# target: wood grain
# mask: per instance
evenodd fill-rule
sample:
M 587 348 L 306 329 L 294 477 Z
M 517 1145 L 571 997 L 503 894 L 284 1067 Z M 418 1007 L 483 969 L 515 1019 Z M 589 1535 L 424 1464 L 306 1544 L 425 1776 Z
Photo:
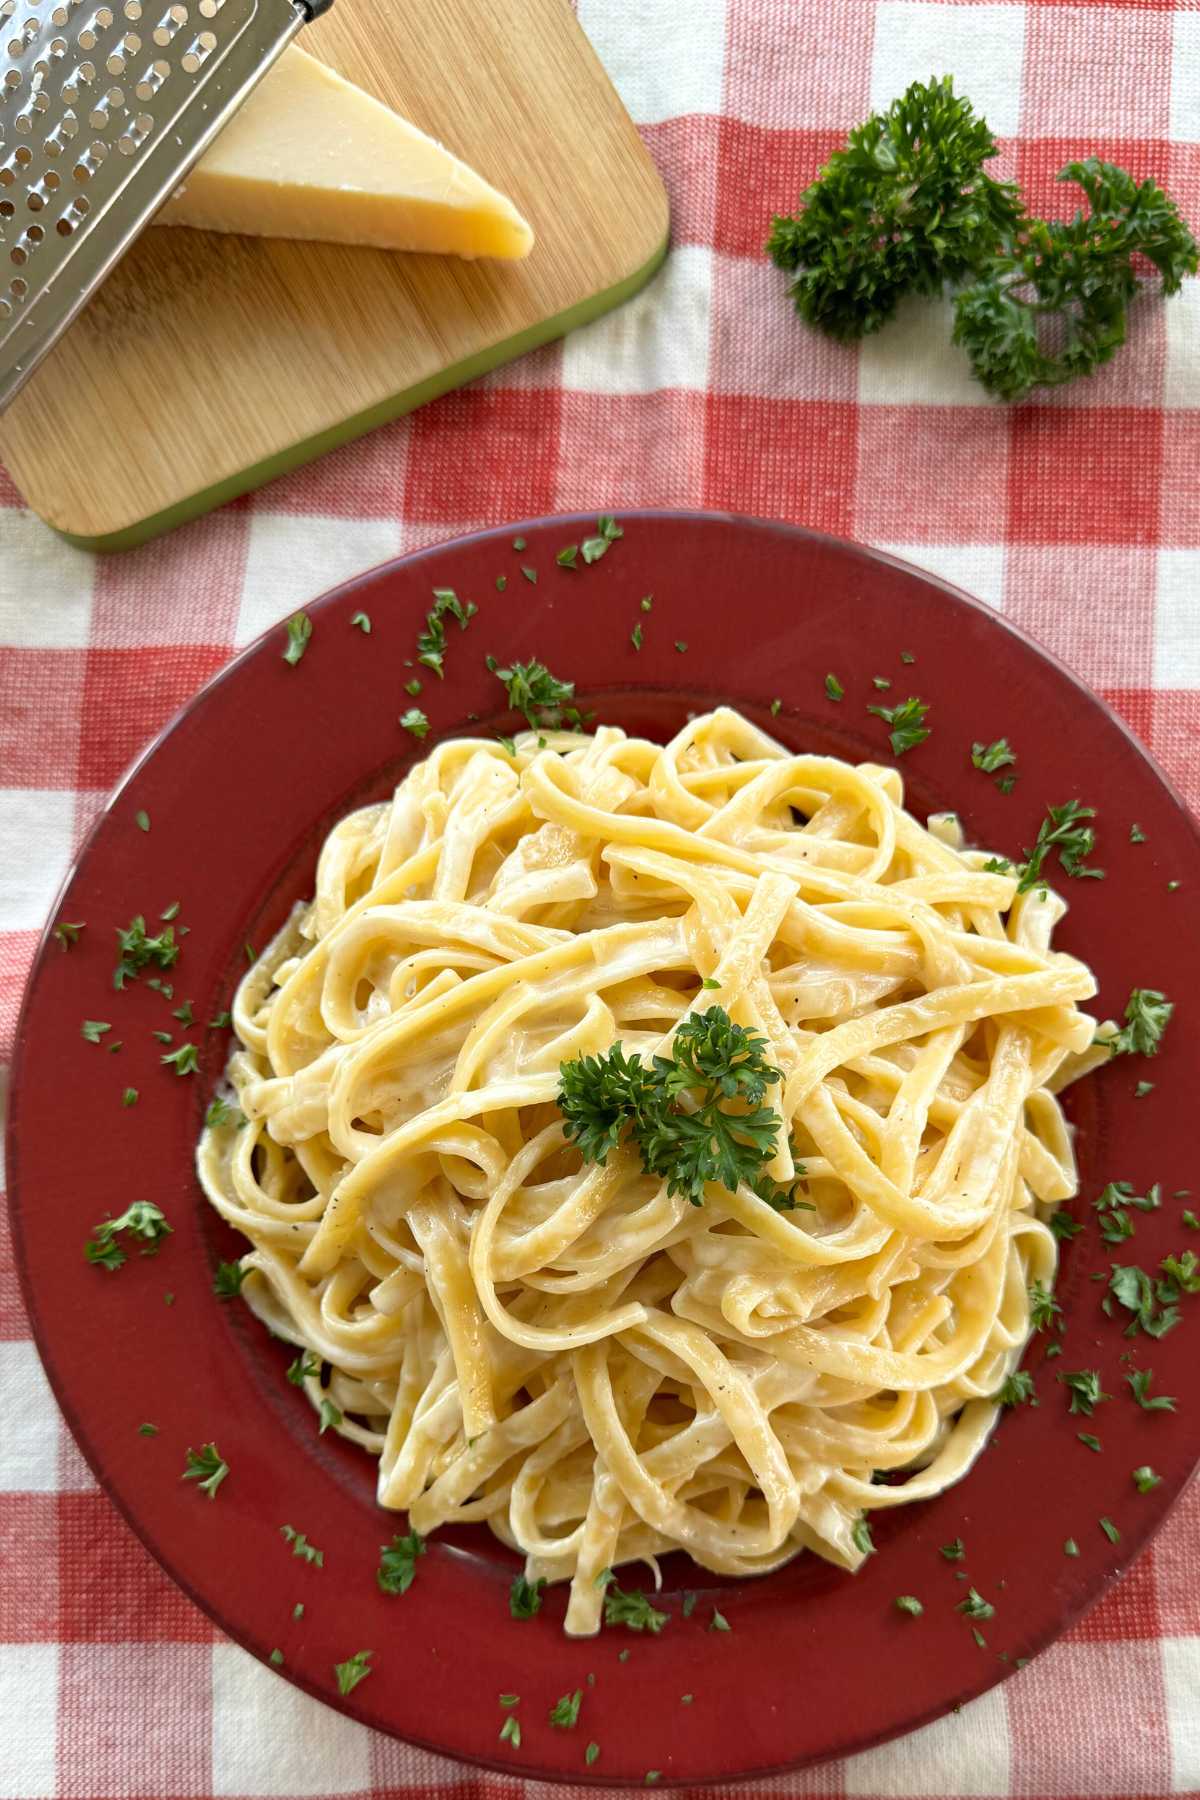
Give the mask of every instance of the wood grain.
M 435 135 L 511 196 L 538 233 L 531 257 L 518 264 L 487 263 L 152 227 L 141 238 L 0 422 L 0 455 L 30 506 L 57 529 L 82 542 L 133 542 L 250 487 L 488 367 L 598 311 L 655 266 L 665 246 L 669 218 L 663 183 L 565 0 L 338 0 L 331 12 L 301 36 L 304 47 Z

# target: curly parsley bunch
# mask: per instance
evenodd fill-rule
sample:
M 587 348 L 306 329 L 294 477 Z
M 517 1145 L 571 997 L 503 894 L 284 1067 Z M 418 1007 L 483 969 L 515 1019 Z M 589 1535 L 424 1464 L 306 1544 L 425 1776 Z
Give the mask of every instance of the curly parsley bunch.
M 775 216 L 766 248 L 773 261 L 794 277 L 790 291 L 801 318 L 845 342 L 877 331 L 892 318 L 902 297 L 956 287 L 954 340 L 966 351 L 975 374 L 989 393 L 1017 401 L 1036 387 L 1059 385 L 1105 364 L 1125 341 L 1127 305 L 1140 289 L 1139 257 L 1159 270 L 1164 294 L 1173 294 L 1198 265 L 1197 244 L 1172 199 L 1151 179 L 1138 183 L 1122 169 L 1094 158 L 1072 163 L 1057 178 L 1080 186 L 1089 206 L 1068 221 L 1044 221 L 1029 217 L 1016 184 L 996 181 L 982 170 L 997 148 L 986 124 L 947 78 L 911 86 L 899 100 L 858 127 L 803 195 L 796 216 Z

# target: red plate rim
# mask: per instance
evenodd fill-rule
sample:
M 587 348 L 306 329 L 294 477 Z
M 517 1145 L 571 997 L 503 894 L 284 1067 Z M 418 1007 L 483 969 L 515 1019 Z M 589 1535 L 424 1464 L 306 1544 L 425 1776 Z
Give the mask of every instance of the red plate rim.
M 365 1498 L 373 1465 L 352 1447 L 319 1439 L 278 1377 L 282 1359 L 237 1309 L 218 1309 L 208 1281 L 214 1254 L 237 1243 L 202 1205 L 186 1153 L 225 1046 L 211 1031 L 202 1038 L 202 1082 L 170 1081 L 131 1167 L 120 1158 L 131 1119 L 115 1099 L 126 1071 L 71 1030 L 99 1005 L 111 943 L 99 929 L 65 957 L 46 926 L 20 1012 L 8 1119 L 9 1199 L 22 1292 L 55 1396 L 96 1477 L 154 1557 L 221 1629 L 261 1658 L 286 1641 L 284 1675 L 355 1720 L 510 1776 L 612 1786 L 728 1780 L 767 1775 L 870 1747 L 979 1695 L 1070 1626 L 1149 1540 L 1192 1471 L 1200 1446 L 1186 1411 L 1149 1418 L 1119 1392 L 1122 1350 L 1155 1367 L 1155 1391 L 1200 1395 L 1187 1353 L 1189 1320 L 1163 1340 L 1126 1342 L 1100 1313 L 1081 1262 L 1099 1254 L 1093 1227 L 1066 1250 L 1059 1291 L 1068 1316 L 1062 1363 L 1048 1365 L 1040 1339 L 1028 1354 L 1042 1406 L 1007 1420 L 975 1472 L 939 1500 L 884 1516 L 877 1554 L 854 1579 L 805 1558 L 758 1582 L 687 1576 L 701 1601 L 688 1621 L 668 1586 L 669 1628 L 651 1641 L 612 1631 L 580 1646 L 559 1637 L 560 1599 L 522 1626 L 509 1621 L 503 1595 L 512 1563 L 463 1536 L 431 1547 L 402 1601 L 373 1592 L 374 1550 L 392 1523 Z M 793 527 L 727 514 L 623 512 L 624 541 L 587 571 L 558 570 L 553 552 L 593 526 L 578 513 L 478 532 L 384 563 L 305 606 L 315 625 L 309 662 L 280 673 L 281 626 L 264 633 L 211 679 L 130 767 L 87 837 L 50 917 L 88 905 L 106 926 L 152 904 L 133 883 L 206 882 L 225 911 L 209 946 L 188 942 L 199 990 L 228 990 L 241 940 L 229 921 L 278 917 L 318 833 L 422 748 L 395 741 L 403 673 L 377 666 L 384 647 L 410 648 L 433 586 L 453 585 L 482 605 L 467 639 L 450 638 L 445 686 L 423 694 L 459 709 L 435 734 L 453 735 L 469 707 L 501 720 L 477 651 L 541 656 L 632 730 L 683 717 L 690 701 L 734 690 L 737 704 L 789 742 L 885 758 L 882 728 L 859 719 L 877 667 L 904 693 L 899 645 L 913 641 L 913 688 L 932 701 L 930 743 L 900 763 L 916 812 L 956 801 L 983 840 L 1019 847 L 1048 799 L 1102 792 L 1098 828 L 1109 879 L 1070 885 L 1066 943 L 1095 961 L 1108 1011 L 1132 985 L 1161 985 L 1154 966 L 1169 942 L 1176 1016 L 1153 1068 L 1133 1058 L 1079 1089 L 1083 1218 L 1090 1185 L 1115 1177 L 1147 1184 L 1173 1155 L 1186 1179 L 1188 1075 L 1200 1056 L 1200 947 L 1182 941 L 1165 880 L 1200 881 L 1200 834 L 1184 803 L 1122 721 L 1057 660 L 971 596 L 890 556 Z M 294 810 L 275 854 L 235 830 L 234 856 L 261 869 L 260 907 L 220 896 L 220 874 L 196 850 L 219 840 L 231 769 L 219 733 L 250 697 L 263 708 L 252 747 L 270 760 L 270 732 L 282 732 L 275 796 Z M 175 1232 L 160 1261 L 138 1261 L 111 1277 L 84 1264 L 75 1247 L 145 1167 L 175 1203 Z M 1072 1441 L 1056 1371 L 1098 1363 L 1115 1398 L 1096 1417 L 1108 1454 L 1093 1457 Z M 991 1644 L 978 1650 L 954 1604 L 962 1591 L 936 1545 L 966 1536 L 970 1580 L 998 1603 Z M 179 1480 L 183 1442 L 236 1438 L 229 1482 L 211 1508 Z M 1030 797 L 1003 798 L 967 761 L 968 742 L 1009 731 Z M 353 682 L 385 689 L 386 727 L 364 706 L 346 745 L 319 725 Z M 1136 1261 L 1149 1263 L 1181 1246 L 1175 1200 L 1137 1224 Z M 318 1576 L 277 1547 L 278 1524 L 293 1512 L 314 1543 L 330 1533 L 330 1566 Z M 1037 1543 L 1005 1541 L 1013 1482 L 1029 1484 L 1041 1510 Z M 331 1661 L 377 1640 L 376 1673 L 345 1698 L 332 1686 Z M 173 1023 L 145 987 L 105 1001 L 132 1028 Z M 523 1748 L 498 1744 L 497 1691 L 525 1691 Z M 544 1708 L 582 1682 L 586 1697 L 577 1732 L 549 1731 Z M 281 785 L 320 744 L 322 787 L 309 802 Z M 1152 1457 L 1163 1484 L 1145 1497 L 1132 1492 L 1128 1468 Z M 78 1129 L 67 1146 L 53 1128 L 67 1077 Z M 1135 1076 L 1145 1073 L 1172 1111 L 1128 1099 Z M 495 606 L 489 571 L 504 570 L 521 608 Z M 1136 896 L 1145 928 L 1136 941 L 1113 901 Z M 155 1441 L 132 1435 L 160 1398 L 166 1427 Z M 898 1616 L 890 1600 L 903 1591 L 923 1594 L 924 1618 Z M 306 1629 L 288 1634 L 282 1597 L 306 1599 Z M 804 624 L 803 667 L 783 678 L 797 616 Z M 823 673 L 841 668 L 848 706 L 824 699 Z M 1129 809 L 1146 829 L 1145 855 L 1122 841 Z M 1095 1544 L 1097 1512 L 1118 1520 L 1120 1542 Z M 245 1412 L 212 1412 L 234 1375 Z M 705 1629 L 710 1597 L 731 1620 L 732 1635 Z M 352 611 L 375 605 L 371 637 L 347 629 Z M 165 1323 L 151 1364 L 138 1354 L 157 1319 Z M 96 1168 L 106 1126 L 114 1135 L 112 1167 Z M 628 630 L 640 621 L 647 644 L 631 663 Z M 155 1314 L 168 1269 L 178 1303 Z M 120 1370 L 139 1369 L 139 1398 L 124 1392 Z M 267 1449 L 287 1456 L 288 1499 Z M 525 590 L 518 570 L 526 555 L 540 582 Z M 655 610 L 639 619 L 637 596 L 651 586 Z M 1062 1536 L 1075 1535 L 1084 1555 L 1065 1560 Z M 594 1769 L 582 1761 L 589 1737 L 602 1742 Z M 132 825 L 143 805 L 155 821 L 147 836 Z M 219 763 L 226 788 L 199 792 Z M 96 1368 L 103 1343 L 117 1365 Z M 174 817 L 181 794 L 194 819 Z

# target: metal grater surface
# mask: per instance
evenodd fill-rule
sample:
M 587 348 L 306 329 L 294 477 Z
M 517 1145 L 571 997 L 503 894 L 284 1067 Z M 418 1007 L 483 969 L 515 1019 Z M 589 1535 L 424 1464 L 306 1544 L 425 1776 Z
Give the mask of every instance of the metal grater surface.
M 129 245 L 304 22 L 329 1 L 269 0 L 0 0 L 0 411 L 5 406 Z

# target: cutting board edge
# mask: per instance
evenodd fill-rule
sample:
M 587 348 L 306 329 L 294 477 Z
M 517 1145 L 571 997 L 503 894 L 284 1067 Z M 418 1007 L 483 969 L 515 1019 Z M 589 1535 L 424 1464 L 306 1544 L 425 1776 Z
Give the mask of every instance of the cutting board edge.
M 651 257 L 619 282 L 497 343 L 413 386 L 284 449 L 147 517 L 131 520 L 100 533 L 73 528 L 69 520 L 52 516 L 23 494 L 29 509 L 68 543 L 82 550 L 107 552 L 133 548 L 166 533 L 311 462 L 322 455 L 408 413 L 486 373 L 599 318 L 638 293 L 662 267 L 670 244 L 669 219 L 661 240 Z

